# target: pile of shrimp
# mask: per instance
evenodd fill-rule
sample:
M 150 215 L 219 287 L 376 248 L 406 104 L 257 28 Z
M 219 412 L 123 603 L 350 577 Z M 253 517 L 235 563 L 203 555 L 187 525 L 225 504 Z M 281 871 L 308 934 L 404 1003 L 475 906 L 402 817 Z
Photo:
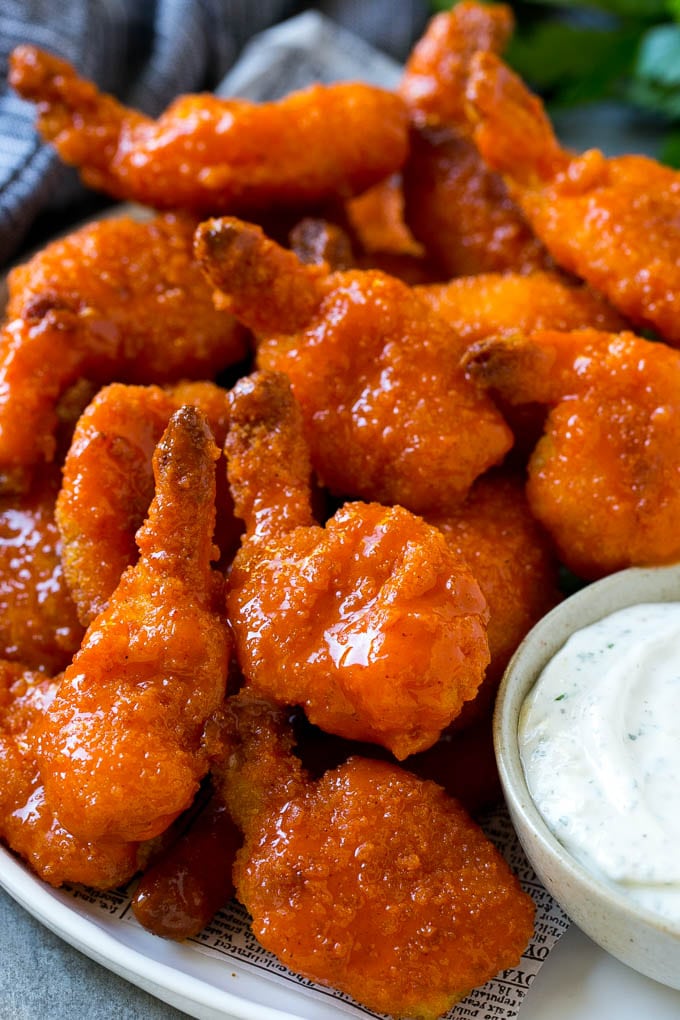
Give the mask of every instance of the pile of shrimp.
M 179 97 L 156 122 L 119 104 L 57 57 L 23 45 L 13 53 L 9 78 L 18 95 L 37 104 L 37 130 L 91 187 L 147 207 L 133 216 L 117 212 L 55 241 L 11 272 L 0 352 L 0 839 L 47 883 L 111 888 L 136 880 L 133 907 L 140 923 L 159 936 L 181 940 L 197 934 L 233 895 L 248 909 L 256 938 L 288 967 L 383 1014 L 432 1020 L 500 970 L 516 966 L 532 935 L 534 905 L 475 819 L 500 798 L 490 733 L 495 694 L 506 665 L 524 635 L 560 598 L 560 571 L 586 582 L 627 566 L 680 561 L 680 175 L 644 157 L 568 153 L 558 143 L 543 107 L 500 57 L 514 26 L 509 7 L 464 1 L 434 18 L 411 55 L 395 93 L 360 84 L 317 86 L 262 105 L 204 95 Z

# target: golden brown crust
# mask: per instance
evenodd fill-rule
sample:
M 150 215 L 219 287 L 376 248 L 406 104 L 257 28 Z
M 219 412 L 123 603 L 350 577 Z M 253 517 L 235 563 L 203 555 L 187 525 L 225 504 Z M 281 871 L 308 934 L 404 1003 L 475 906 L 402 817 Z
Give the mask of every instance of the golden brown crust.
M 210 382 L 181 383 L 165 389 L 114 384 L 102 389 L 88 406 L 78 421 L 63 469 L 63 481 L 57 501 L 56 517 L 63 543 L 62 560 L 69 588 L 77 605 L 80 619 L 85 626 L 104 610 L 125 569 L 136 561 L 138 553 L 135 537 L 146 516 L 154 491 L 152 455 L 173 413 L 185 403 L 200 407 L 206 415 L 217 443 L 222 446 L 227 431 L 228 401 L 227 392 Z M 237 526 L 227 513 L 220 516 L 220 529 L 216 538 L 222 550 L 233 551 L 237 542 Z
M 678 259 L 676 224 L 680 215 L 680 179 L 676 171 L 643 156 L 624 156 L 607 159 L 597 149 L 575 157 L 560 148 L 541 103 L 496 56 L 480 53 L 475 56 L 467 94 L 476 117 L 475 141 L 488 165 L 504 174 L 508 187 L 536 232 L 559 265 L 583 279 L 606 296 L 634 325 L 654 328 L 672 345 L 680 345 L 680 263 Z
M 7 319 L 2 331 L 3 345 L 0 361 L 0 486 L 5 472 L 5 488 L 12 488 L 12 469 L 32 466 L 55 455 L 59 398 L 82 376 L 99 384 L 113 380 L 141 383 L 208 377 L 245 356 L 246 333 L 230 316 L 213 308 L 212 291 L 192 255 L 194 221 L 186 217 L 167 215 L 143 223 L 123 216 L 93 223 L 51 244 L 10 274 Z
M 470 349 L 468 367 L 482 383 L 500 389 L 505 398 L 518 401 L 537 400 L 550 405 L 545 431 L 530 460 L 527 491 L 532 511 L 552 535 L 561 561 L 583 578 L 594 578 L 628 566 L 669 563 L 680 558 L 677 524 L 680 471 L 677 454 L 679 438 L 678 387 L 680 376 L 680 354 L 663 344 L 646 341 L 631 333 L 609 334 L 590 329 L 566 333 L 539 331 L 528 337 L 489 339 Z
M 181 96 L 155 121 L 125 107 L 78 77 L 70 65 L 32 46 L 17 47 L 11 57 L 10 82 L 20 95 L 39 104 L 38 127 L 46 141 L 52 141 L 63 160 L 78 167 L 85 183 L 117 197 L 141 202 L 157 208 L 184 208 L 203 215 L 260 210 L 280 206 L 303 206 L 333 199 L 348 199 L 400 168 L 407 154 L 407 111 L 399 96 L 363 83 L 339 83 L 329 86 L 315 85 L 274 102 L 259 105 L 241 100 L 222 99 L 210 94 Z
M 85 839 L 140 840 L 158 836 L 192 801 L 209 764 L 201 741 L 205 722 L 224 697 L 231 644 L 226 624 L 216 607 L 215 579 L 211 569 L 215 515 L 215 463 L 218 453 L 204 419 L 196 408 L 185 406 L 174 414 L 154 455 L 156 491 L 146 522 L 138 533 L 140 560 L 125 572 L 105 611 L 92 622 L 47 714 L 42 735 L 41 762 L 48 801 L 68 829 Z M 70 754 L 75 744 L 79 755 Z

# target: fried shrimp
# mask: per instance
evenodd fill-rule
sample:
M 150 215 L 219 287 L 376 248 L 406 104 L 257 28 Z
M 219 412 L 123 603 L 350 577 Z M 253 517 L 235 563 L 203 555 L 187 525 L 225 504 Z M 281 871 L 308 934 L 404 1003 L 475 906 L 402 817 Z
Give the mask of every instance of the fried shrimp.
M 585 330 L 568 333 L 540 331 L 527 338 L 518 336 L 488 339 L 472 346 L 466 358 L 468 371 L 476 381 L 515 403 L 538 401 L 550 407 L 544 434 L 530 459 L 527 493 L 532 511 L 555 540 L 560 560 L 578 575 L 589 580 L 628 566 L 669 563 L 680 559 L 680 535 L 677 524 L 680 507 L 680 468 L 677 452 L 680 447 L 680 353 L 659 343 L 648 342 L 630 333 L 613 334 Z
M 242 100 L 218 98 L 210 93 L 178 97 L 157 121 L 124 107 L 112 97 L 99 93 L 92 83 L 82 80 L 68 63 L 28 45 L 17 47 L 11 57 L 10 83 L 22 97 L 38 103 L 38 127 L 44 139 L 54 144 L 64 162 L 78 166 L 85 183 L 116 197 L 137 201 L 158 208 L 184 208 L 200 214 L 262 210 L 277 206 L 303 206 L 358 194 L 399 168 L 408 153 L 408 118 L 402 99 L 390 92 L 362 83 L 339 83 L 328 86 L 315 85 L 274 102 L 259 105 Z
M 419 297 L 448 324 L 467 345 L 486 337 L 514 331 L 530 332 L 537 329 L 571 330 L 589 326 L 614 332 L 625 328 L 625 321 L 602 297 L 587 287 L 568 280 L 553 272 L 537 271 L 524 275 L 513 273 L 487 273 L 453 279 L 447 283 L 427 285 L 415 288 Z M 498 407 L 514 435 L 515 441 L 512 456 L 516 463 L 523 464 L 541 435 L 545 411 L 538 405 L 514 407 L 504 400 L 498 400 Z
M 56 517 L 63 543 L 62 557 L 64 572 L 81 621 L 85 626 L 104 610 L 125 569 L 136 561 L 138 553 L 135 537 L 147 514 L 154 492 L 152 457 L 172 414 L 186 403 L 200 408 L 207 418 L 216 442 L 221 448 L 226 437 L 228 414 L 228 393 L 210 382 L 181 383 L 168 389 L 112 384 L 99 392 L 79 419 L 63 469 L 63 483 L 57 500 Z M 229 507 L 225 505 L 223 514 L 218 515 L 217 542 L 224 553 L 231 554 L 237 549 L 239 530 Z
M 16 853 L 21 856 L 42 879 L 56 887 L 66 882 L 80 883 L 99 888 L 113 888 L 129 880 L 138 869 L 145 852 L 137 843 L 84 841 L 67 831 L 46 802 L 37 759 L 37 733 L 59 685 L 59 680 L 26 670 L 21 665 L 0 660 L 0 837 Z
M 65 580 L 61 559 L 62 546 L 55 521 L 55 506 L 60 480 L 58 470 L 52 469 L 36 479 L 29 493 L 17 496 L 0 496 L 0 658 L 19 662 L 26 668 L 44 670 L 50 677 L 64 669 L 80 646 L 83 634 L 74 603 Z
M 258 372 L 233 389 L 231 425 L 226 445 L 231 486 L 237 514 L 246 521 L 247 534 L 228 578 L 227 611 L 234 632 L 239 663 L 250 687 L 282 704 L 303 705 L 309 719 L 331 733 L 382 744 L 400 758 L 431 745 L 442 730 L 478 690 L 488 658 L 485 630 L 486 608 L 478 586 L 465 566 L 453 556 L 439 532 L 401 507 L 388 508 L 375 504 L 346 503 L 322 528 L 315 524 L 310 511 L 309 464 L 299 413 L 284 376 Z
M 680 216 L 680 174 L 646 157 L 630 155 L 607 159 L 596 149 L 575 157 L 560 147 L 539 99 L 531 94 L 516 75 L 492 53 L 478 54 L 473 58 L 467 93 L 477 124 L 473 136 L 485 161 L 504 176 L 510 192 L 523 209 L 525 215 L 558 264 L 583 279 L 605 295 L 634 324 L 655 329 L 669 342 L 680 346 L 680 250 L 677 227 Z
M 214 308 L 210 289 L 192 256 L 193 219 L 168 215 L 143 223 L 124 217 L 95 222 L 50 245 L 10 274 L 7 314 L 0 340 L 0 491 L 24 487 L 32 466 L 54 456 L 59 399 L 82 376 L 100 383 L 112 381 L 164 383 L 186 378 L 205 378 L 245 356 L 245 332 L 234 320 Z
M 416 288 L 417 294 L 455 330 L 459 337 L 467 343 L 509 331 L 531 332 L 542 329 L 569 331 L 585 327 L 615 332 L 625 328 L 624 320 L 601 295 L 578 283 L 565 279 L 556 273 L 538 271 L 524 275 L 513 273 L 493 273 L 457 278 L 446 283 L 425 285 Z
M 429 522 L 440 530 L 455 553 L 466 561 L 479 584 L 489 608 L 488 640 L 491 659 L 482 685 L 476 698 L 465 706 L 457 724 L 490 715 L 495 694 L 510 657 L 531 627 L 560 600 L 557 584 L 557 564 L 551 542 L 529 510 L 522 478 L 507 474 L 491 474 L 477 481 L 464 504 L 444 514 L 428 517 Z
M 491 6 L 471 0 L 461 0 L 449 11 L 438 14 L 430 20 L 423 36 L 417 42 L 408 58 L 398 90 L 416 122 L 434 125 L 445 124 L 456 127 L 463 133 L 469 132 L 465 108 L 465 94 L 470 60 L 477 51 L 500 53 L 505 49 L 514 28 L 514 17 L 510 7 L 501 3 Z
M 545 268 L 551 261 L 509 193 L 501 177 L 487 168 L 471 139 L 466 110 L 465 87 L 471 59 L 476 51 L 501 52 L 512 32 L 513 18 L 510 8 L 502 4 L 484 5 L 466 0 L 434 18 L 408 60 L 399 90 L 409 110 L 412 123 L 410 153 L 402 172 L 406 223 L 446 277 L 509 270 L 524 272 Z
M 47 713 L 42 736 L 40 763 L 49 804 L 69 830 L 84 839 L 143 840 L 160 834 L 192 801 L 209 764 L 202 738 L 205 722 L 224 697 L 230 649 L 228 627 L 217 607 L 222 591 L 210 564 L 215 551 L 212 542 L 215 519 L 215 464 L 218 454 L 202 415 L 187 405 L 174 414 L 154 456 L 156 491 L 146 522 L 138 533 L 139 561 L 124 574 L 105 611 L 93 621 Z
M 370 1009 L 395 1016 L 433 1020 L 498 971 L 517 964 L 532 932 L 534 907 L 500 855 L 458 803 L 437 786 L 388 763 L 356 757 L 312 782 L 291 750 L 292 740 L 284 714 L 241 695 L 226 701 L 225 751 L 220 771 L 222 793 L 245 838 L 237 857 L 233 875 L 238 896 L 251 914 L 254 936 L 286 965 L 311 980 L 342 990 Z
M 475 478 L 501 460 L 512 444 L 512 433 L 492 403 L 467 382 L 458 364 L 465 345 L 404 283 L 377 271 L 348 271 L 327 275 L 323 266 L 304 265 L 295 255 L 267 239 L 259 228 L 228 217 L 202 224 L 197 233 L 197 254 L 228 308 L 258 335 L 258 366 L 287 374 L 302 413 L 314 468 L 324 484 L 338 495 L 398 504 L 418 513 L 447 506 L 464 498 Z

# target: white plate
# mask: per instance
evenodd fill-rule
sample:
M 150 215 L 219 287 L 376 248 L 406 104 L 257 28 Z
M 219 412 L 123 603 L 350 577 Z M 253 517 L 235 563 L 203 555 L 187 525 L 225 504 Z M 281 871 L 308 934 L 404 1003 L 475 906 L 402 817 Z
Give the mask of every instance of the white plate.
M 187 944 L 177 944 L 153 936 L 136 924 L 108 917 L 105 912 L 64 890 L 53 889 L 33 875 L 7 851 L 0 847 L 0 885 L 23 907 L 42 923 L 81 952 L 144 990 L 202 1020 L 301 1020 L 336 1020 L 348 1014 L 331 1003 L 321 1004 L 293 986 L 288 988 L 262 977 L 230 958 L 226 961 L 200 953 Z M 52 975 L 50 998 L 54 987 L 58 987 L 58 975 Z
M 114 918 L 61 890 L 54 890 L 29 873 L 11 854 L 0 848 L 0 885 L 38 920 L 83 953 L 144 990 L 200 1020 L 337 1020 L 348 1015 L 331 1001 L 321 1004 L 293 986 L 286 987 L 253 973 L 232 959 L 225 961 L 199 953 L 192 948 L 153 937 L 139 927 Z M 640 975 L 614 960 L 573 927 L 562 939 L 543 966 L 522 1007 L 520 1020 L 609 1020 L 637 1020 L 649 1016 L 657 1020 L 676 1020 L 680 1015 L 680 992 L 670 990 Z M 50 974 L 50 996 L 53 1007 L 58 1010 L 59 974 Z M 67 1001 L 62 1002 L 62 1015 L 69 1015 Z

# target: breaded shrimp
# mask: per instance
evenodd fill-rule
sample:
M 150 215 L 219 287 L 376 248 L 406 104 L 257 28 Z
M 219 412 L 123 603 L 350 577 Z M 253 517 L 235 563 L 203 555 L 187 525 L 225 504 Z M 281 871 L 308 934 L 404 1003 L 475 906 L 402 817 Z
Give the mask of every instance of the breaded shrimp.
M 444 277 L 510 270 L 525 272 L 546 267 L 550 261 L 544 248 L 534 236 L 521 211 L 509 195 L 502 178 L 488 169 L 473 144 L 465 109 L 465 89 L 470 61 L 476 51 L 501 52 L 513 31 L 512 9 L 502 4 L 484 5 L 466 0 L 434 18 L 408 60 L 399 90 L 409 109 L 412 125 L 409 157 L 402 171 L 406 222 L 438 266 Z
M 655 328 L 669 343 L 680 346 L 680 174 L 647 157 L 631 155 L 608 159 L 596 149 L 575 157 L 560 147 L 539 99 L 531 94 L 516 75 L 492 53 L 478 53 L 472 62 L 467 93 L 477 125 L 473 134 L 480 152 L 489 165 L 504 175 L 509 190 L 558 264 L 588 282 L 636 325 Z
M 445 513 L 428 517 L 429 522 L 440 530 L 455 553 L 465 560 L 479 584 L 489 608 L 488 640 L 491 659 L 484 681 L 475 699 L 466 705 L 455 725 L 469 724 L 472 720 L 490 716 L 495 694 L 510 657 L 531 627 L 560 600 L 557 584 L 557 564 L 551 542 L 531 513 L 525 496 L 523 479 L 509 474 L 490 474 L 476 482 L 464 504 Z
M 512 434 L 492 403 L 466 381 L 458 363 L 464 347 L 457 335 L 402 282 L 374 270 L 326 274 L 323 266 L 303 265 L 295 255 L 268 240 L 259 228 L 228 217 L 202 224 L 197 233 L 197 253 L 211 280 L 222 291 L 227 307 L 259 336 L 257 356 L 259 367 L 287 373 L 302 413 L 314 469 L 334 494 L 403 505 L 416 513 L 441 508 L 463 499 L 476 477 L 501 460 L 512 444 Z
M 469 133 L 465 107 L 465 94 L 470 60 L 477 51 L 500 53 L 504 50 L 514 29 L 514 16 L 510 6 L 498 2 L 492 6 L 472 0 L 461 0 L 450 10 L 436 15 L 429 21 L 424 34 L 416 43 L 407 60 L 399 89 L 413 120 L 420 124 L 440 125 L 445 124 L 457 128 L 463 133 Z
M 240 834 L 219 796 L 213 795 L 207 806 L 188 825 L 184 832 L 150 864 L 139 881 L 131 904 L 136 918 L 146 929 L 159 936 L 180 940 L 197 935 L 233 896 L 232 864 L 241 842 Z
M 197 406 L 206 415 L 216 442 L 221 447 L 226 436 L 228 415 L 227 391 L 207 382 L 179 384 L 167 389 L 112 384 L 99 392 L 79 419 L 63 469 L 63 483 L 56 503 L 56 518 L 63 543 L 62 559 L 65 575 L 82 623 L 87 625 L 104 610 L 125 569 L 136 561 L 138 553 L 135 537 L 147 514 L 154 492 L 152 457 L 172 414 L 185 403 Z M 229 561 L 238 546 L 240 530 L 227 503 L 227 493 L 220 493 L 224 512 L 218 515 L 216 540 Z
M 0 660 L 0 837 L 15 852 L 21 856 L 42 879 L 56 887 L 66 882 L 80 883 L 99 888 L 113 888 L 129 880 L 138 869 L 145 855 L 145 848 L 136 843 L 129 843 L 80 840 L 66 830 L 45 801 L 43 784 L 37 764 L 37 732 L 59 686 L 59 680 L 27 670 L 19 664 Z
M 586 287 L 552 272 L 539 271 L 524 275 L 512 272 L 482 274 L 454 279 L 446 283 L 425 285 L 416 288 L 416 293 L 455 330 L 461 339 L 468 343 L 506 332 L 530 332 L 543 329 L 567 331 L 588 327 L 614 332 L 625 329 L 625 322 L 603 297 Z
M 588 580 L 628 566 L 669 563 L 680 559 L 680 458 L 680 353 L 629 333 L 609 334 L 588 329 L 569 333 L 541 331 L 527 338 L 519 336 L 489 339 L 472 346 L 466 358 L 468 372 L 480 384 L 516 403 L 539 400 L 550 408 L 543 436 L 530 459 L 527 492 L 532 512 L 554 538 L 560 559 L 576 574 Z
M 552 272 L 537 271 L 524 275 L 513 273 L 489 273 L 457 278 L 445 283 L 417 287 L 416 292 L 457 334 L 466 345 L 480 339 L 510 331 L 532 331 L 538 329 L 570 330 L 588 326 L 611 331 L 625 329 L 625 321 L 602 297 L 588 288 Z M 507 401 L 499 400 L 498 407 L 515 436 L 512 458 L 518 465 L 524 463 L 541 435 L 545 412 L 539 405 L 513 407 Z
M 68 829 L 84 839 L 132 841 L 152 838 L 164 830 L 192 802 L 208 764 L 202 738 L 205 722 L 224 697 L 231 644 L 226 623 L 217 607 L 222 592 L 210 567 L 215 513 L 215 463 L 218 453 L 203 417 L 194 407 L 185 406 L 174 414 L 154 456 L 156 491 L 146 522 L 137 534 L 141 559 L 124 574 L 105 611 L 93 621 L 47 713 L 42 734 L 40 761 L 48 802 Z
M 24 486 L 32 465 L 54 457 L 59 398 L 82 376 L 100 383 L 113 381 L 165 383 L 185 378 L 207 378 L 246 355 L 245 332 L 233 319 L 214 309 L 210 290 L 192 256 L 193 219 L 167 215 L 143 223 L 124 217 L 95 222 L 52 244 L 10 274 L 7 316 L 0 338 L 0 491 Z
M 240 381 L 232 392 L 231 424 L 226 446 L 230 481 L 237 515 L 246 521 L 247 534 L 228 579 L 227 610 L 235 638 L 238 661 L 250 687 L 282 704 L 302 705 L 311 721 L 334 734 L 384 745 L 400 758 L 429 746 L 476 692 L 488 661 L 485 602 L 469 570 L 450 551 L 440 533 L 403 508 L 357 503 L 345 504 L 322 528 L 314 524 L 310 509 L 309 464 L 300 415 L 284 376 L 262 372 Z
M 64 577 L 61 559 L 62 546 L 55 521 L 55 506 L 60 480 L 58 469 L 50 469 L 37 479 L 28 494 L 16 496 L 0 496 L 0 658 L 19 662 L 30 670 L 40 669 L 52 676 L 65 668 L 80 645 L 84 631 L 78 620 L 75 606 Z
M 516 965 L 532 933 L 534 906 L 500 855 L 460 805 L 435 784 L 420 779 L 389 763 L 356 757 L 312 782 L 291 751 L 291 733 L 284 714 L 241 695 L 226 701 L 225 750 L 221 771 L 223 797 L 244 834 L 244 845 L 238 854 L 233 875 L 238 896 L 251 914 L 254 936 L 287 966 L 315 982 L 342 990 L 369 1009 L 401 1017 L 435 1020 L 468 992 L 501 970 Z
M 398 169 L 407 155 L 408 117 L 402 99 L 389 92 L 363 83 L 339 83 L 328 86 L 316 85 L 262 106 L 238 99 L 221 99 L 209 93 L 178 97 L 157 121 L 126 108 L 79 77 L 71 65 L 32 46 L 17 46 L 11 57 L 10 82 L 20 96 L 38 103 L 38 128 L 45 140 L 53 143 L 63 160 L 78 167 L 85 183 L 118 198 L 130 199 L 158 208 L 184 208 L 200 214 L 262 210 L 281 205 L 303 206 L 357 194 Z

